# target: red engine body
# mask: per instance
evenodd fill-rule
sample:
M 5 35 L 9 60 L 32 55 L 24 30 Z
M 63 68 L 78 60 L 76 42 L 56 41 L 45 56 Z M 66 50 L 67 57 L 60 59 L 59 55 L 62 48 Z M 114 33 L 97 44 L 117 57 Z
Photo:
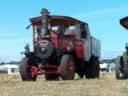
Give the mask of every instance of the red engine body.
M 51 31 L 50 32 L 51 39 L 50 40 L 56 49 L 57 48 L 67 51 L 70 50 L 67 48 L 71 47 L 73 50 L 74 48 L 74 50 L 76 54 L 77 58 L 83 58 L 84 54 L 83 49 L 84 49 L 82 40 L 78 40 L 73 37 L 69 35 L 65 35 L 62 37 L 58 35 L 57 37 L 57 34 L 55 32 Z

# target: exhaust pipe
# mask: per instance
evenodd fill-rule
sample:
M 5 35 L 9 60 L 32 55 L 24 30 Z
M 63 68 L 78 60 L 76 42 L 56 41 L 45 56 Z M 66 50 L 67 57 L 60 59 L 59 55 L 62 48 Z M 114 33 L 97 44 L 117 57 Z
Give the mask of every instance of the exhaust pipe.
M 41 20 L 42 24 L 41 31 L 42 36 L 47 36 L 48 34 L 48 17 L 49 13 L 47 9 L 43 8 L 41 11 Z

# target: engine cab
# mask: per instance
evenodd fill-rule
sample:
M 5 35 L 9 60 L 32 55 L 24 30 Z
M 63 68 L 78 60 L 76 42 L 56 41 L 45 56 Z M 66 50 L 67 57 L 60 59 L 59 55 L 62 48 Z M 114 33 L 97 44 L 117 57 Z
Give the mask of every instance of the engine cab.
M 46 48 L 47 50 L 52 51 L 50 52 L 48 52 L 47 56 L 50 56 L 51 54 L 54 49 L 58 50 L 61 49 L 61 51 L 65 52 L 68 51 L 66 52 L 73 50 L 71 51 L 75 51 L 77 57 L 80 58 L 84 58 L 84 50 L 83 48 L 84 44 L 83 39 L 85 39 L 90 35 L 89 32 L 88 28 L 88 24 L 78 20 L 71 17 L 63 16 L 59 16 L 49 15 L 49 12 L 46 10 L 42 10 L 41 14 L 43 15 L 39 17 L 31 18 L 30 20 L 32 24 L 33 30 L 33 43 L 35 52 L 38 54 L 37 56 L 43 59 L 44 58 L 45 58 L 47 52 L 45 52 L 45 56 L 43 56 L 43 51 L 45 51 L 45 48 L 42 46 L 46 46 L 46 41 L 47 43 L 48 49 Z M 38 48 L 36 48 L 40 46 L 42 48 Z M 41 50 L 39 51 L 38 49 L 39 49 Z M 50 43 L 47 42 L 49 41 Z M 41 43 L 40 45 L 38 44 Z M 50 47 L 51 46 L 53 47 Z

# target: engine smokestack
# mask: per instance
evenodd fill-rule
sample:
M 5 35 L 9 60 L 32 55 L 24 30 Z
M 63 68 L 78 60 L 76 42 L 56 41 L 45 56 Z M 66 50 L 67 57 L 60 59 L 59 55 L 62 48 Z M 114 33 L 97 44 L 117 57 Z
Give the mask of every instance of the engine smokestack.
M 41 33 L 43 36 L 48 34 L 48 17 L 49 13 L 47 9 L 43 8 L 41 11 L 41 20 L 42 22 Z

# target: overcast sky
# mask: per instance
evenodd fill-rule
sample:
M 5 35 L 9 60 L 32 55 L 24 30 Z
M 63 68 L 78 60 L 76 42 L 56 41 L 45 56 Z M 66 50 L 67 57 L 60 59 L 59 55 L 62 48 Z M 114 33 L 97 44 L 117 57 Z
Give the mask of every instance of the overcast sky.
M 64 15 L 71 16 L 86 22 L 89 24 L 91 34 L 101 40 L 102 48 L 101 53 L 102 51 L 102 58 L 113 58 L 121 54 L 124 50 L 124 46 L 127 41 L 128 43 L 128 32 L 121 25 L 120 27 L 119 20 L 123 17 L 128 16 L 128 0 L 0 0 L 0 52 L 0 61 L 20 60 L 22 57 L 20 54 L 20 52 L 24 51 L 24 47 L 26 43 L 28 43 L 32 46 L 31 30 L 26 30 L 25 28 L 29 23 L 29 18 L 32 17 L 40 15 L 40 12 L 42 8 L 47 8 L 50 12 L 51 14 L 58 15 Z

